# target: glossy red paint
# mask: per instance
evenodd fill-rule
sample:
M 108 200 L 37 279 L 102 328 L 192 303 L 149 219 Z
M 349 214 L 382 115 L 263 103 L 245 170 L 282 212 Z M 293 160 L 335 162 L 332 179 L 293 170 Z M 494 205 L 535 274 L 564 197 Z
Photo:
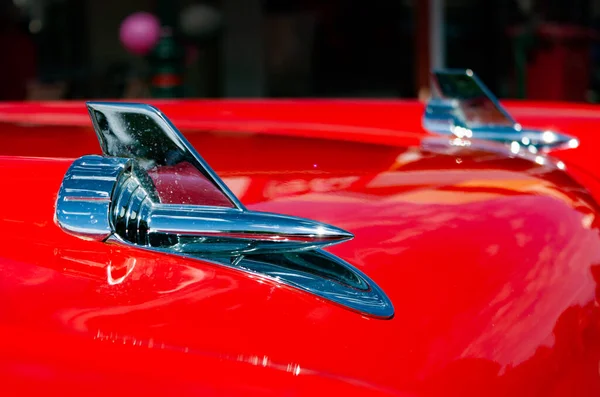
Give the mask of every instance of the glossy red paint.
M 474 396 L 597 396 L 600 392 L 600 314 L 596 303 L 600 295 L 600 240 L 596 194 L 600 188 L 590 145 L 598 122 L 588 107 L 519 106 L 513 112 L 518 120 L 558 127 L 581 138 L 581 148 L 558 153 L 579 185 L 566 172 L 523 159 L 512 158 L 495 146 L 460 148 L 430 139 L 419 127 L 421 105 L 414 103 L 242 103 L 202 103 L 194 101 L 160 105 L 185 132 L 193 144 L 248 208 L 309 217 L 353 231 L 356 239 L 329 249 L 366 272 L 391 298 L 397 313 L 392 320 L 373 320 L 296 290 L 206 262 L 78 239 L 61 231 L 52 220 L 57 190 L 71 159 L 20 158 L 13 155 L 75 157 L 99 150 L 91 129 L 78 119 L 86 112 L 70 104 L 56 104 L 57 126 L 1 126 L 0 169 L 5 187 L 0 199 L 0 376 L 5 394 L 62 392 L 112 394 L 326 395 Z M 4 105 L 0 119 L 7 120 L 11 114 L 52 115 L 50 104 Z M 214 112 L 210 133 L 200 118 Z

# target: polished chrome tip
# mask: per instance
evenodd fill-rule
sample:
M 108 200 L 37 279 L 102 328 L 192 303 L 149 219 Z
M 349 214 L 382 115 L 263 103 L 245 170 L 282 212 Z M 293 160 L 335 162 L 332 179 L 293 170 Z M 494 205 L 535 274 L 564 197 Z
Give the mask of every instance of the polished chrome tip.
M 331 225 L 323 224 L 319 224 L 315 223 L 315 233 L 310 236 L 311 241 L 316 241 L 331 242 L 331 244 L 339 243 L 350 240 L 354 238 L 353 234 L 343 229 Z

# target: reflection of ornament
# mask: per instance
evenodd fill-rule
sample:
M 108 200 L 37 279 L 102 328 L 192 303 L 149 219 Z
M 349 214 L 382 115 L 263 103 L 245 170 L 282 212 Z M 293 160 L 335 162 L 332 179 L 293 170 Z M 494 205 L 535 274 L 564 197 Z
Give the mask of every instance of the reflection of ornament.
M 180 16 L 180 26 L 181 30 L 185 35 L 198 38 L 204 36 L 212 34 L 218 29 L 221 24 L 221 15 L 217 9 L 207 5 L 196 4 L 188 7 L 181 11 Z
M 158 18 L 149 13 L 143 12 L 139 12 L 130 15 L 122 22 L 119 33 L 120 39 L 124 47 L 129 51 L 137 55 L 145 55 L 150 52 L 157 43 L 160 37 L 161 26 Z

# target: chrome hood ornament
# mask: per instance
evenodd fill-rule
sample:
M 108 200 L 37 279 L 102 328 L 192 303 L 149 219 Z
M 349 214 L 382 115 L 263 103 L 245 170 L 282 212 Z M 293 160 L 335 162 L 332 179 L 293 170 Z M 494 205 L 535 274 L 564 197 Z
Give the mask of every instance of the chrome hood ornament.
M 343 242 L 353 238 L 353 234 L 336 227 L 307 219 L 247 210 L 183 136 L 163 114 L 152 106 L 140 104 L 89 102 L 88 109 L 104 156 L 87 155 L 77 159 L 68 170 L 58 193 L 55 220 L 64 231 L 85 239 L 113 242 L 200 258 L 283 282 L 368 315 L 384 318 L 393 317 L 393 305 L 376 284 L 360 271 L 344 261 L 319 249 L 326 246 Z
M 522 147 L 532 153 L 542 152 L 556 149 L 577 147 L 580 143 L 576 138 L 557 132 L 548 130 L 526 129 L 516 122 L 502 106 L 494 95 L 470 69 L 444 69 L 432 71 L 431 76 L 431 98 L 427 104 L 422 123 L 425 130 L 430 132 L 454 136 L 461 139 L 476 139 L 499 142 L 508 145 L 514 153 Z

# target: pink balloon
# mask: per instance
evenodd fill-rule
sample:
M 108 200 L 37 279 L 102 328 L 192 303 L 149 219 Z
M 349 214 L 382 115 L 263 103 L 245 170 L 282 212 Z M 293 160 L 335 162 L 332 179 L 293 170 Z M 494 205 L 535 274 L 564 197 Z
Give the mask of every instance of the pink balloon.
M 120 27 L 119 36 L 122 44 L 127 50 L 137 55 L 144 55 L 151 51 L 158 41 L 160 37 L 160 23 L 157 17 L 147 12 L 137 12 L 124 19 Z

